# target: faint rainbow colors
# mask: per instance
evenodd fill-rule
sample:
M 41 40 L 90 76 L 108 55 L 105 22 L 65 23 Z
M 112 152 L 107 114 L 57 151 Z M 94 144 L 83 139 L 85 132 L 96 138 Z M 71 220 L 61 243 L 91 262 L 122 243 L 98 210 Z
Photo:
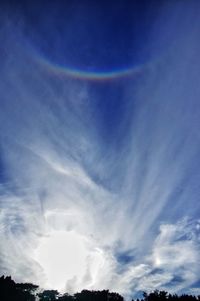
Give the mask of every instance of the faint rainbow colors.
M 119 68 L 114 70 L 106 71 L 91 71 L 87 70 L 87 71 L 76 68 L 66 66 L 59 64 L 53 63 L 41 56 L 40 55 L 37 59 L 41 66 L 47 68 L 45 69 L 51 72 L 51 73 L 58 74 L 61 76 L 77 79 L 81 80 L 98 81 L 104 81 L 135 76 L 140 73 L 152 63 L 152 62 L 141 65 Z

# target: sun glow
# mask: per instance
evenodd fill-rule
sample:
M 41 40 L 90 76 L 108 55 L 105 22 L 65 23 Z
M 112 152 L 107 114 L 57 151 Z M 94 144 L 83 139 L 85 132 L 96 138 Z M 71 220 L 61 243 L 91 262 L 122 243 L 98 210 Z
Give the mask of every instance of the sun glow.
M 44 271 L 45 275 L 47 279 L 47 286 L 62 291 L 66 289 L 70 290 L 70 282 L 80 281 L 88 273 L 88 260 L 92 261 L 92 268 L 95 273 L 103 263 L 102 253 L 95 249 L 89 249 L 89 245 L 87 239 L 74 231 L 51 231 L 48 235 L 42 238 L 40 243 L 35 253 L 35 260 L 40 264 Z M 77 283 L 77 289 L 81 289 L 81 282 Z M 91 285 L 94 279 L 90 279 L 90 283 Z

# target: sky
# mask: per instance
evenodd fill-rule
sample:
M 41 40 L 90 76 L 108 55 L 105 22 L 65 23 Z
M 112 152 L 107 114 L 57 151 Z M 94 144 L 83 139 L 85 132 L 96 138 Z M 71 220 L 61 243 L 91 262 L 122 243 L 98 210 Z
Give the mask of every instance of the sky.
M 200 173 L 199 169 L 200 159 L 200 58 L 200 5 L 199 1 L 143 1 L 103 1 L 70 0 L 66 1 L 2 1 L 0 13 L 0 211 L 0 274 L 9 275 L 17 282 L 33 282 L 44 288 L 51 288 L 72 293 L 85 289 L 109 289 L 130 298 L 142 292 L 156 289 L 179 293 L 200 294 Z

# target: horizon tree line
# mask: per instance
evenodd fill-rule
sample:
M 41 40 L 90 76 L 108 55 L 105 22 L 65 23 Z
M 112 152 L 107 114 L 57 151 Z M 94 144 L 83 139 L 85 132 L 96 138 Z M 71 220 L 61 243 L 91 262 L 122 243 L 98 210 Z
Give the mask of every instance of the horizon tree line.
M 63 301 L 124 301 L 124 297 L 119 294 L 115 292 L 111 292 L 108 290 L 87 290 L 85 289 L 72 295 L 68 294 L 67 292 L 62 294 L 55 290 L 43 290 L 37 285 L 30 283 L 17 283 L 9 276 L 4 276 L 4 275 L 0 277 L 0 301 Z M 163 290 L 155 290 L 149 293 L 143 291 L 143 298 L 134 300 L 133 298 L 132 301 L 200 301 L 200 295 L 197 296 L 185 294 L 179 295 L 175 294 L 171 294 Z

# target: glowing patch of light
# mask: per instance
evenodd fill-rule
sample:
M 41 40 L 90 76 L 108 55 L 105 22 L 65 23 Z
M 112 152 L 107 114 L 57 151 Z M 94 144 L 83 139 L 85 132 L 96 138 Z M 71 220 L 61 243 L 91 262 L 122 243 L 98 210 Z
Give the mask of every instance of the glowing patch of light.
M 155 264 L 156 266 L 160 266 L 162 263 L 162 262 L 161 258 L 157 256 L 155 259 Z
M 44 271 L 45 275 L 47 279 L 47 287 L 57 289 L 60 291 L 66 290 L 65 289 L 67 281 L 69 281 L 75 278 L 79 279 L 83 278 L 87 272 L 88 268 L 88 259 L 89 257 L 92 263 L 91 266 L 95 276 L 98 271 L 99 267 L 102 266 L 103 262 L 102 254 L 96 249 L 89 249 L 87 239 L 74 231 L 51 231 L 47 236 L 42 238 L 40 243 L 36 251 L 34 257 L 36 261 L 40 264 Z M 77 290 L 82 289 L 82 287 L 76 287 L 73 289 Z M 95 279 L 91 279 L 91 285 L 94 280 Z

